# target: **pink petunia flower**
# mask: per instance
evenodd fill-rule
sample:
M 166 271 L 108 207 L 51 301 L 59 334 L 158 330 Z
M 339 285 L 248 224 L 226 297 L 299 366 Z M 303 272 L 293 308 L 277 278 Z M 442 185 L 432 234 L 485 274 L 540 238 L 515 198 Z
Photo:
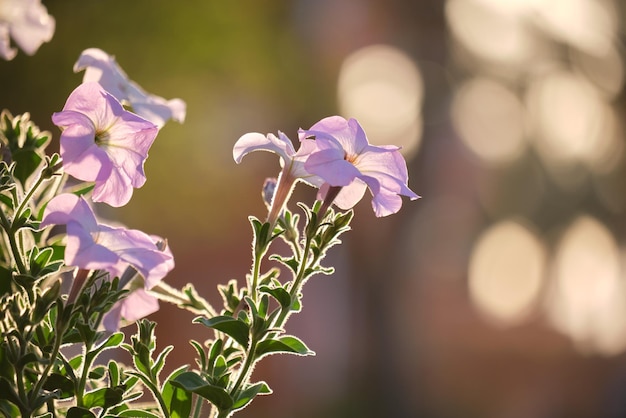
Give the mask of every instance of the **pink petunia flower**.
M 66 225 L 67 237 L 64 260 L 66 265 L 78 267 L 87 270 L 103 270 L 108 272 L 112 278 L 121 276 L 128 266 L 131 266 L 143 276 L 146 290 L 152 288 L 174 267 L 173 257 L 170 252 L 160 250 L 152 237 L 138 230 L 127 229 L 99 223 L 91 208 L 85 199 L 72 194 L 62 194 L 53 198 L 46 207 L 41 224 L 41 228 L 52 225 Z
M 27 55 L 33 55 L 44 42 L 49 42 L 52 38 L 55 28 L 55 20 L 47 12 L 46 7 L 42 5 L 40 0 L 0 0 L 0 56 L 6 60 L 11 60 L 17 55 L 17 49 L 10 47 L 10 37 Z
M 268 221 L 273 225 L 287 201 L 297 181 L 301 181 L 315 187 L 321 186 L 324 182 L 322 178 L 308 172 L 304 167 L 306 159 L 315 148 L 314 142 L 310 141 L 302 143 L 298 151 L 296 152 L 290 139 L 283 132 L 278 132 L 278 137 L 272 134 L 265 135 L 258 133 L 248 133 L 240 137 L 233 149 L 233 158 L 238 164 L 246 154 L 255 151 L 269 151 L 279 155 L 282 170 L 278 178 L 272 200 Z
M 132 111 L 160 127 L 164 125 L 167 120 L 172 119 L 182 123 L 186 115 L 186 103 L 178 98 L 169 100 L 147 93 L 138 85 L 130 79 L 117 63 L 114 57 L 97 48 L 90 48 L 83 51 L 74 66 L 74 72 L 85 71 L 82 83 L 97 82 L 107 91 L 121 102 L 130 106 Z
M 70 95 L 62 111 L 53 114 L 52 121 L 63 130 L 60 140 L 60 153 L 63 160 L 64 170 L 69 174 L 81 180 L 95 182 L 92 199 L 97 202 L 104 202 L 115 207 L 123 206 L 130 200 L 134 188 L 142 187 L 146 180 L 143 165 L 148 156 L 148 151 L 158 132 L 157 126 L 130 112 L 126 111 L 118 101 L 97 83 L 84 83 L 77 87 Z
M 343 210 L 353 207 L 364 195 L 367 187 L 373 195 L 372 204 L 376 216 L 381 217 L 396 213 L 402 206 L 401 195 L 408 196 L 412 201 L 420 197 L 407 187 L 408 173 L 405 160 L 395 146 L 374 146 L 370 144 L 363 129 L 355 119 L 346 120 L 338 115 L 320 120 L 308 130 L 299 130 L 299 136 L 303 145 L 310 141 L 315 141 L 315 149 L 307 158 L 303 166 L 306 171 L 323 179 L 325 183 L 320 189 L 318 197 L 324 199 L 332 188 L 339 191 L 333 202 Z

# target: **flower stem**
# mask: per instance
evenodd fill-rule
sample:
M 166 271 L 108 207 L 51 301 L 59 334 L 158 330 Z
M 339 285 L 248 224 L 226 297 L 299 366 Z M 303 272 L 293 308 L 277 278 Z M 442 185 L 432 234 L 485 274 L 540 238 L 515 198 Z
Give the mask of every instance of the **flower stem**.
M 202 398 L 199 396 L 195 395 L 196 400 L 193 414 L 193 418 L 200 418 L 200 414 L 202 410 L 203 398 Z
M 291 194 L 294 188 L 296 180 L 290 173 L 290 165 L 285 165 L 277 180 L 277 185 L 275 193 L 272 199 L 271 208 L 267 220 L 270 224 L 270 233 L 272 232 L 275 224 Z
M 250 372 L 253 370 L 253 367 L 256 362 L 255 354 L 258 341 L 254 336 L 250 342 L 246 359 L 239 372 L 238 378 L 235 384 L 231 389 L 230 393 L 233 398 L 237 398 L 236 397 L 243 384 L 248 380 Z M 218 418 L 226 417 L 230 416 L 230 411 L 219 411 Z
M 68 298 L 67 303 L 71 304 L 75 302 L 78 296 L 83 289 L 90 270 L 79 269 L 73 281 Z
M 249 293 L 253 301 L 255 302 L 257 301 L 258 285 L 258 281 L 260 274 L 261 263 L 264 253 L 265 252 L 255 251 L 254 254 L 254 259 L 252 269 L 252 278 L 250 286 Z
M 16 240 L 15 231 L 13 231 L 13 225 L 11 221 L 7 218 L 4 212 L 0 210 L 0 223 L 7 234 L 8 239 L 12 254 L 16 264 L 17 269 L 20 274 L 26 274 L 27 270 L 22 259 L 22 256 L 17 244 Z
M 55 340 L 53 349 L 50 355 L 50 361 L 40 376 L 38 381 L 31 393 L 31 397 L 29 400 L 30 404 L 33 404 L 39 396 L 44 384 L 48 377 L 57 359 L 62 343 L 63 336 L 67 328 L 67 323 L 63 322 L 62 315 L 58 314 L 59 309 L 57 304 L 57 319 L 55 326 Z M 58 304 L 62 303 L 60 301 L 56 303 Z
M 22 214 L 22 212 L 40 185 L 44 182 L 45 178 L 40 174 L 36 181 L 24 197 L 20 203 L 20 204 L 14 213 L 15 213 L 14 219 L 18 219 Z

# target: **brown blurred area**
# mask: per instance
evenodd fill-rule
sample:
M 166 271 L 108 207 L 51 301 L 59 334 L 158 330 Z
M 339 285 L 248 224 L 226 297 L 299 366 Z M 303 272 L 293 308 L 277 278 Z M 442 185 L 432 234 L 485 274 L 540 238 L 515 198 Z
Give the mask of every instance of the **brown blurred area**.
M 55 37 L 31 58 L 22 53 L 12 62 L 0 62 L 0 104 L 15 114 L 30 111 L 34 120 L 58 138 L 58 130 L 49 120 L 83 76 L 72 74 L 72 65 L 83 49 L 96 46 L 115 56 L 129 76 L 151 92 L 167 98 L 180 97 L 189 105 L 185 124 L 168 123 L 159 134 L 146 165 L 148 181 L 124 209 L 101 208 L 102 215 L 168 239 L 177 264 L 167 282 L 180 287 L 191 281 L 210 302 L 220 305 L 216 285 L 235 278 L 242 284 L 249 269 L 251 232 L 246 216 L 265 217 L 260 191 L 264 178 L 279 173 L 277 156 L 259 153 L 246 157 L 239 167 L 232 161 L 232 145 L 244 132 L 284 132 L 294 140 L 297 130 L 333 113 L 358 118 L 373 143 L 403 145 L 412 187 L 423 199 L 405 203 L 400 213 L 383 219 L 375 218 L 366 199 L 357 205 L 353 229 L 326 259 L 337 271 L 332 277 L 319 276 L 306 283 L 303 311 L 286 326 L 318 354 L 314 357 L 269 357 L 255 371 L 254 378 L 267 381 L 275 394 L 258 398 L 239 417 L 308 418 L 328 417 L 523 418 L 614 418 L 626 416 L 626 191 L 624 149 L 624 4 L 619 0 L 275 0 L 264 2 L 77 0 L 43 1 L 57 21 Z M 156 315 L 159 346 L 176 344 L 167 368 L 194 361 L 188 340 L 210 338 L 206 329 L 190 323 L 193 316 L 163 303 Z M 301 185 L 294 197 L 311 203 L 315 191 Z

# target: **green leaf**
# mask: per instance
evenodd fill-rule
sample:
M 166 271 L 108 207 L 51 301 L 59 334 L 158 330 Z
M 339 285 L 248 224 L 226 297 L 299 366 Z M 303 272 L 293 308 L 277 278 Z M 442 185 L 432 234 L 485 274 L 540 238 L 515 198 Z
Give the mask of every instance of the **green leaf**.
M 259 288 L 260 292 L 268 294 L 275 298 L 280 305 L 284 309 L 288 308 L 291 304 L 291 297 L 288 291 L 281 287 L 270 288 L 269 286 L 263 286 Z
M 96 380 L 102 379 L 106 372 L 106 368 L 103 366 L 98 366 L 89 371 L 88 377 L 91 379 Z
M 222 355 L 218 355 L 215 360 L 213 367 L 213 373 L 212 373 L 214 377 L 218 378 L 224 375 L 224 373 L 228 370 L 227 365 L 226 358 Z
M 212 328 L 222 332 L 228 335 L 245 348 L 248 348 L 249 338 L 249 326 L 245 322 L 228 316 L 217 316 L 209 319 L 202 317 L 198 317 L 193 320 L 194 323 L 200 323 L 210 328 Z
M 124 389 L 120 387 L 114 388 L 102 388 L 89 392 L 84 396 L 83 401 L 84 405 L 89 408 L 100 407 L 107 408 L 120 403 L 123 398 Z
M 12 289 L 11 287 L 12 277 L 12 271 L 5 267 L 0 265 L 0 297 L 6 294 L 11 293 Z
M 300 265 L 299 261 L 294 257 L 284 257 L 275 254 L 270 256 L 269 259 L 278 261 L 288 267 L 292 270 L 294 274 L 297 274 L 299 269 Z
M 239 395 L 235 401 L 232 408 L 233 411 L 242 409 L 246 406 L 258 395 L 264 395 L 273 393 L 268 385 L 263 381 L 252 384 L 244 390 L 239 393 Z
M 52 373 L 45 382 L 43 386 L 43 389 L 51 392 L 55 390 L 60 390 L 60 398 L 63 399 L 68 398 L 74 396 L 75 392 L 74 384 L 72 380 L 67 377 L 57 373 Z
M 207 359 L 211 362 L 214 362 L 215 358 L 222 352 L 223 344 L 223 340 L 219 339 L 213 341 L 210 347 L 209 358 Z
M 170 374 L 163 386 L 162 393 L 163 398 L 170 414 L 171 418 L 186 418 L 190 416 L 193 398 L 189 392 L 173 385 L 171 381 L 187 370 L 187 366 L 182 366 Z
M 262 341 L 257 345 L 256 354 L 259 358 L 267 355 L 280 353 L 289 354 L 293 354 L 303 356 L 315 355 L 315 353 L 308 348 L 301 340 L 294 336 L 290 336 L 286 335 L 275 339 L 267 339 Z
M 174 348 L 174 346 L 170 345 L 169 345 L 158 355 L 151 369 L 151 372 L 153 376 L 158 377 L 165 364 L 165 361 L 167 356 Z
M 200 365 L 201 370 L 205 371 L 207 366 L 207 358 L 206 353 L 200 343 L 194 340 L 189 341 L 196 351 L 198 360 L 197 360 L 199 367 Z M 220 341 L 222 340 L 217 340 Z
M 21 405 L 20 399 L 14 388 L 13 389 L 14 384 L 5 377 L 3 375 L 0 379 L 0 400 L 6 400 L 11 402 L 17 405 L 17 406 Z
M 117 417 L 132 418 L 161 418 L 161 416 L 144 410 L 128 409 L 130 410 L 123 411 L 118 414 L 117 413 Z
M 96 418 L 96 416 L 91 412 L 87 409 L 79 407 L 73 407 L 69 409 L 67 413 L 66 418 Z
M 220 410 L 227 410 L 233 406 L 233 400 L 226 390 L 220 387 L 216 386 L 210 384 L 194 372 L 184 372 L 177 376 L 172 380 L 172 384 L 175 386 L 196 394 L 206 399 L 213 404 Z

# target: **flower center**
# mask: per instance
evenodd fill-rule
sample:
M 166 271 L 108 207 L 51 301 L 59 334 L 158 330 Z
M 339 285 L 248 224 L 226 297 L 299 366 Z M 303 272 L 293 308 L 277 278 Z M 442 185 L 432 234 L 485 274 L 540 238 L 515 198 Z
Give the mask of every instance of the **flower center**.
M 108 131 L 96 131 L 95 137 L 95 141 L 96 145 L 101 146 L 107 145 L 110 139 L 110 135 Z
M 356 161 L 358 156 L 356 155 L 351 155 L 347 153 L 344 153 L 344 160 L 345 160 L 352 164 L 355 164 Z

